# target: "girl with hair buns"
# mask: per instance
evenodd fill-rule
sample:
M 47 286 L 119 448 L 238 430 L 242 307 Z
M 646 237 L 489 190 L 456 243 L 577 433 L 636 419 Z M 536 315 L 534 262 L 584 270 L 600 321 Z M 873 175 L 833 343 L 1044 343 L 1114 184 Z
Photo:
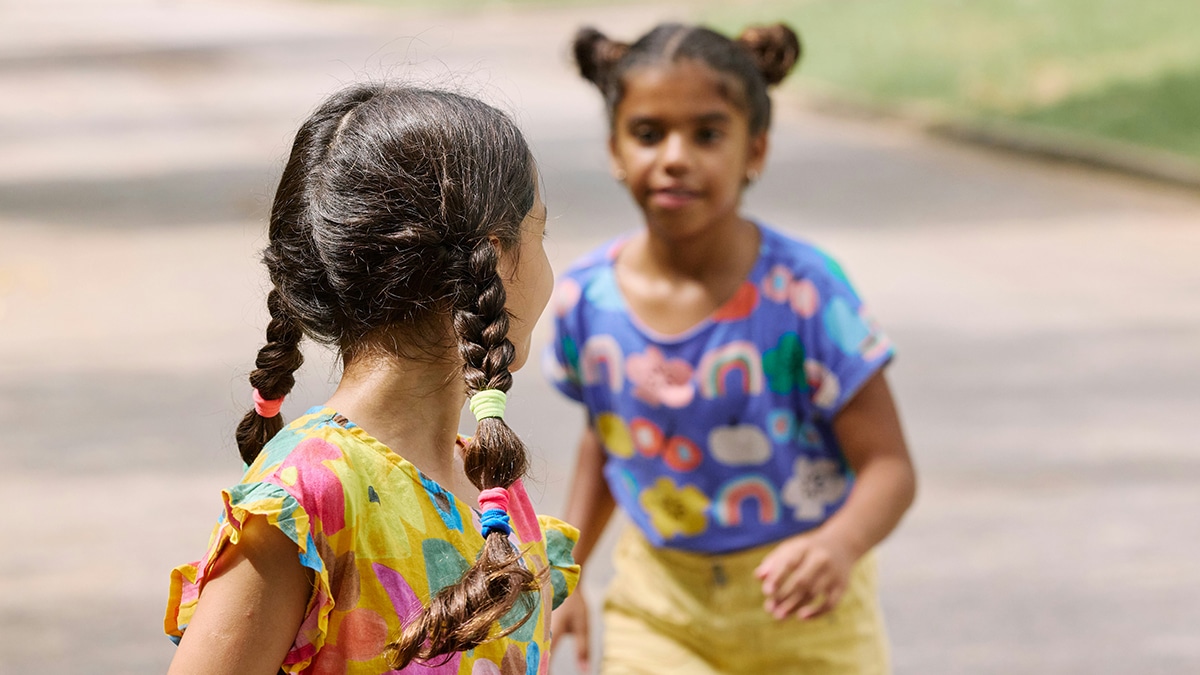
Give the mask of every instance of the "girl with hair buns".
M 248 468 L 240 484 L 223 491 L 224 509 L 203 559 L 173 571 L 165 629 L 180 644 L 169 673 L 539 673 L 548 667 L 550 610 L 568 595 L 579 575 L 570 553 L 578 532 L 560 521 L 536 516 L 521 480 L 526 468 L 526 448 L 504 421 L 505 393 L 528 356 L 531 332 L 551 293 L 552 275 L 542 242 L 546 221 L 534 160 L 521 133 L 506 115 L 477 100 L 450 93 L 380 83 L 351 86 L 328 98 L 300 127 L 274 199 L 264 260 L 273 286 L 266 299 L 271 319 L 250 380 L 255 404 L 237 429 L 237 443 Z M 284 426 L 278 410 L 302 361 L 299 341 L 305 336 L 339 350 L 344 369 L 330 400 Z M 473 438 L 457 436 L 460 412 L 467 401 L 478 422 Z
M 616 506 L 633 521 L 616 546 L 616 575 L 604 603 L 603 674 L 634 673 L 883 673 L 889 670 L 885 632 L 879 608 L 873 547 L 892 531 L 915 496 L 915 476 L 884 372 L 894 352 L 837 263 L 820 249 L 739 213 L 742 194 L 764 170 L 772 105 L 766 89 L 784 79 L 801 55 L 799 39 L 786 25 L 750 28 L 734 41 L 703 27 L 660 25 L 632 44 L 619 43 L 588 27 L 578 33 L 573 47 L 581 75 L 601 89 L 608 110 L 611 168 L 643 213 L 645 227 L 611 242 L 577 262 L 560 281 L 555 295 L 556 336 L 545 365 L 557 388 L 586 407 L 587 419 L 566 518 L 582 529 L 575 556 L 584 563 Z M 587 611 L 578 592 L 554 614 L 554 633 L 573 635 L 582 667 L 588 667 Z

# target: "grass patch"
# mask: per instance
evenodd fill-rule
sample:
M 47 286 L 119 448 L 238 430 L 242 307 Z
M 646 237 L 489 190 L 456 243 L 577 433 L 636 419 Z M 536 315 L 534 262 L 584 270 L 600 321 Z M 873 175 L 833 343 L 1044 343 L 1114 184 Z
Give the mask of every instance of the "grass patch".
M 1188 0 L 870 0 L 775 0 L 751 3 L 704 4 L 703 19 L 734 32 L 746 23 L 785 20 L 802 33 L 807 53 L 795 83 L 824 86 L 881 104 L 920 103 L 960 116 L 1009 120 L 1169 150 L 1200 158 L 1200 0 Z
M 1064 128 L 1089 135 L 1119 140 L 1175 152 L 1200 159 L 1200 67 L 1192 72 L 1168 74 L 1149 82 L 1121 82 L 1100 90 L 1073 97 L 1055 105 L 1035 109 L 1015 117 L 1018 121 L 1056 128 Z

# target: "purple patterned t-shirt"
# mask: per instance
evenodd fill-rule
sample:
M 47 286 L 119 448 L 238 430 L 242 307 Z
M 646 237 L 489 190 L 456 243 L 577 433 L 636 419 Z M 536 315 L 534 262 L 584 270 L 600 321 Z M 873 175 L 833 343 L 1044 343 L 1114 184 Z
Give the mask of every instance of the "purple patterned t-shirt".
M 735 295 L 705 320 L 683 334 L 666 336 L 648 329 L 631 314 L 618 287 L 613 264 L 626 238 L 605 246 L 577 262 L 559 282 L 553 302 L 557 334 L 543 361 L 547 375 L 564 394 L 584 404 L 606 452 L 605 475 L 614 498 L 654 545 L 706 553 L 730 552 L 770 543 L 819 525 L 843 504 L 854 479 L 832 431 L 832 417 L 893 354 L 891 344 L 869 316 L 839 265 L 821 250 L 760 225 L 762 240 L 756 264 Z

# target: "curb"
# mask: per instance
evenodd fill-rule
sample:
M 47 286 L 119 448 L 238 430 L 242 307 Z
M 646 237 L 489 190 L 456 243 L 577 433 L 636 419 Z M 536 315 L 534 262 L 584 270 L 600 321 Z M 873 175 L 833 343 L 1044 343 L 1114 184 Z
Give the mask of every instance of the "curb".
M 979 120 L 951 115 L 934 109 L 916 105 L 889 106 L 859 99 L 853 96 L 806 88 L 789 92 L 798 105 L 816 112 L 835 116 L 901 123 L 929 135 L 1050 161 L 1074 164 L 1153 181 L 1200 192 L 1200 161 L 1169 152 L 1118 141 L 1096 138 L 1074 133 L 1012 122 Z

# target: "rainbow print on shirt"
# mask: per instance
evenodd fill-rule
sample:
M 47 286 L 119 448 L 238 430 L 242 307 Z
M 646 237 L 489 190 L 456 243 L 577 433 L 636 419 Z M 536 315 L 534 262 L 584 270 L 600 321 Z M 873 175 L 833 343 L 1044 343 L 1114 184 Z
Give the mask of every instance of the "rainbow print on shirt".
M 602 334 L 588 338 L 583 347 L 581 358 L 581 377 L 584 385 L 593 385 L 607 383 L 613 393 L 619 393 L 624 385 L 624 354 L 617 340 L 612 335 Z
M 757 347 L 751 341 L 735 341 L 712 350 L 705 354 L 698 365 L 696 373 L 701 394 L 706 398 L 713 399 L 731 394 L 730 387 L 740 385 L 742 394 L 753 397 L 763 391 L 765 377 L 763 372 L 761 355 Z
M 743 503 L 752 502 L 757 506 L 755 512 L 760 524 L 770 524 L 779 521 L 781 508 L 776 491 L 769 481 L 763 476 L 750 474 L 732 480 L 724 484 L 715 496 L 713 507 L 714 518 L 721 526 L 735 526 L 743 524 Z

